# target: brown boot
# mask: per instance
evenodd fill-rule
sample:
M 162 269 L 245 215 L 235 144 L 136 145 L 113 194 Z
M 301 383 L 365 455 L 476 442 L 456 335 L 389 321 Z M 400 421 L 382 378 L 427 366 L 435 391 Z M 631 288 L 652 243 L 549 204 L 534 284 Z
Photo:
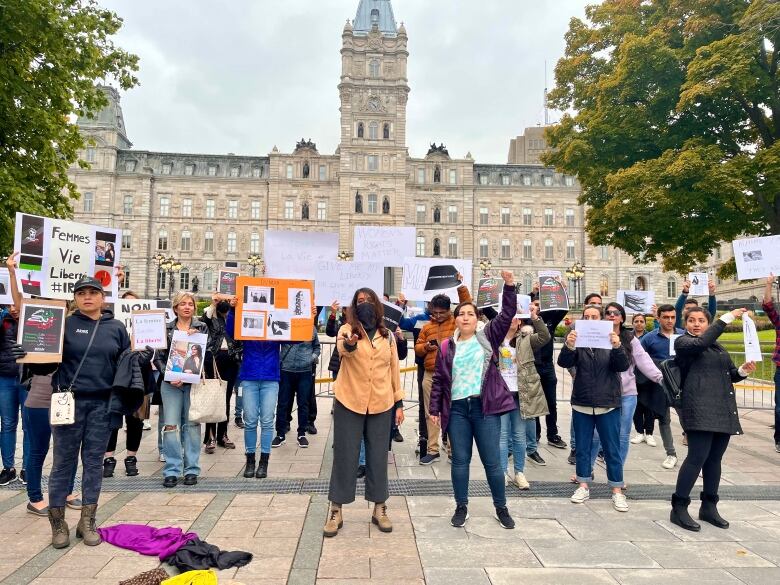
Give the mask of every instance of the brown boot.
M 324 536 L 329 537 L 337 536 L 339 529 L 343 526 L 343 522 L 341 505 L 336 504 L 332 504 L 329 510 L 328 516 L 323 531 Z
M 375 503 L 374 511 L 372 517 L 372 523 L 376 525 L 381 532 L 389 533 L 393 530 L 392 524 L 387 514 L 387 508 L 386 503 Z
M 52 547 L 59 549 L 68 547 L 70 543 L 69 536 L 69 528 L 65 520 L 65 507 L 59 508 L 49 508 L 48 515 L 52 530 Z
M 96 546 L 102 543 L 102 539 L 96 529 L 96 524 L 95 515 L 96 517 L 97 504 L 84 505 L 81 511 L 81 517 L 76 530 L 76 534 L 77 538 L 82 538 L 85 545 L 90 546 Z

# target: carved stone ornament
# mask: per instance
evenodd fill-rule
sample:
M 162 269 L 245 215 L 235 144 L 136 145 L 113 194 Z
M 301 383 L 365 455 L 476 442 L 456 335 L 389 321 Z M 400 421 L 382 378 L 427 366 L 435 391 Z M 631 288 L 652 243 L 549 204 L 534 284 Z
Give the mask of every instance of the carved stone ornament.
M 382 34 L 376 29 L 369 32 L 368 39 L 368 47 L 374 49 L 383 48 Z

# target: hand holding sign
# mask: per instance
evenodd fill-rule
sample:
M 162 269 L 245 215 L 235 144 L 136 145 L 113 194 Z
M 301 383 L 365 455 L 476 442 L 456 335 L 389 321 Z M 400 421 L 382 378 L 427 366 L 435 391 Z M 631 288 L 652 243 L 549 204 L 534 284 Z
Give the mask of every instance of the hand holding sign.
M 505 284 L 509 286 L 514 286 L 514 276 L 512 271 L 501 270 L 501 276 L 504 281 Z

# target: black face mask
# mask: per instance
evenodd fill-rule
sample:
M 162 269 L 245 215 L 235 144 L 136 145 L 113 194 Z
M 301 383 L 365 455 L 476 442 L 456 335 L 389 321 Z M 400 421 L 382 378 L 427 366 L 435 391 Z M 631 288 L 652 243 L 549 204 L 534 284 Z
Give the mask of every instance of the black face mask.
M 216 308 L 217 312 L 221 314 L 224 314 L 228 312 L 230 308 L 230 306 L 229 302 L 225 301 L 221 301 L 217 303 Z
M 364 303 L 357 305 L 357 315 L 359 320 L 365 329 L 374 329 L 376 326 L 376 315 L 374 306 L 369 303 Z

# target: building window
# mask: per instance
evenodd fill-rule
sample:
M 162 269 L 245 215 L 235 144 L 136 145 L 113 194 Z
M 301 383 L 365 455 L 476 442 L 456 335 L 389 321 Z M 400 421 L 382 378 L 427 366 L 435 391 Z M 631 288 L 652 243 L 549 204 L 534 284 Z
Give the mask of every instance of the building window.
M 438 164 L 434 168 L 434 176 L 433 180 L 435 184 L 441 183 L 441 168 Z
M 319 201 L 317 204 L 317 220 L 322 221 L 327 221 L 327 202 L 323 201 Z
M 359 138 L 363 138 L 364 136 L 364 126 L 363 122 L 359 122 L 357 128 L 357 137 Z
M 417 169 L 417 183 L 420 184 L 424 184 L 425 182 L 425 171 L 424 167 L 422 167 Z
M 94 193 L 89 191 L 83 193 L 83 211 L 86 213 L 90 213 L 93 211 L 94 201 Z
M 564 181 L 565 186 L 569 187 L 573 186 L 573 177 L 569 176 L 565 176 Z
M 291 164 L 287 164 L 286 167 L 286 178 L 289 179 L 293 179 L 293 165 Z
M 166 196 L 161 196 L 159 201 L 160 207 L 160 217 L 166 217 L 169 215 L 170 203 L 170 199 Z
M 380 61 L 375 59 L 370 61 L 369 66 L 369 74 L 371 78 L 378 78 L 380 75 Z
M 123 213 L 126 215 L 133 215 L 133 195 L 124 195 L 123 202 Z
M 609 261 L 609 249 L 607 246 L 601 245 L 602 246 L 598 246 L 598 255 L 599 259 L 605 261 Z
M 166 272 L 159 270 L 157 272 L 157 288 L 165 290 L 167 281 L 166 276 Z
M 258 233 L 252 233 L 250 237 L 250 250 L 249 250 L 251 254 L 260 254 L 260 237 Z
M 449 184 L 454 185 L 457 183 L 457 171 L 454 169 L 450 169 L 449 172 Z
M 502 174 L 501 177 L 501 185 L 506 186 L 510 185 L 510 176 L 506 174 Z
M 524 186 L 530 186 L 531 184 L 531 176 L 529 175 L 523 175 L 522 178 L 522 182 Z
M 554 260 L 554 247 L 553 240 L 547 238 L 544 243 L 544 248 L 545 260 Z
M 228 203 L 228 218 L 233 219 L 238 219 L 238 200 L 230 200 Z
M 553 226 L 554 224 L 554 213 L 552 208 L 545 208 L 544 211 L 544 225 L 547 226 Z
M 533 217 L 532 209 L 527 207 L 523 209 L 522 213 L 523 217 L 523 225 L 528 226 L 532 225 Z
M 372 121 L 369 125 L 369 139 L 372 140 L 377 140 L 378 138 L 378 124 L 376 121 Z
M 161 229 L 158 235 L 158 250 L 164 251 L 168 250 L 168 237 L 167 230 Z
M 96 158 L 96 149 L 89 146 L 86 150 L 86 162 L 91 162 L 89 163 L 95 162 Z
M 576 258 L 575 253 L 575 240 L 567 240 L 566 245 L 566 260 L 573 260 Z
M 378 162 L 379 158 L 378 155 L 368 155 L 367 159 L 368 163 L 367 166 L 369 171 L 377 171 L 378 169 Z
M 565 225 L 571 227 L 575 225 L 575 220 L 574 209 L 568 207 L 565 211 Z
M 203 291 L 210 291 L 214 290 L 214 272 L 210 268 L 206 268 L 203 272 Z
M 510 225 L 510 221 L 511 215 L 510 208 L 506 207 L 502 207 L 500 211 L 501 223 L 501 225 Z
M 326 165 L 319 165 L 319 181 L 323 181 L 327 180 L 327 169 Z
M 205 218 L 215 218 L 215 200 L 211 199 L 207 199 L 205 207 Z
M 122 249 L 127 250 L 129 250 L 131 247 L 132 238 L 132 234 L 123 231 L 122 238 Z
M 433 243 L 433 257 L 437 257 L 441 255 L 440 242 L 439 238 L 434 238 Z
M 131 173 L 135 171 L 136 165 L 136 161 L 130 160 L 126 161 L 125 162 L 125 172 Z
M 251 219 L 260 219 L 261 214 L 260 207 L 260 201 L 252 201 L 251 204 L 250 214 Z
M 374 214 L 378 213 L 378 204 L 377 195 L 374 193 L 370 193 L 367 199 L 368 213 Z
M 448 257 L 458 257 L 458 249 L 457 238 L 454 236 L 450 236 L 448 240 Z
M 123 269 L 124 275 L 124 279 L 121 285 L 121 288 L 125 289 L 129 289 L 131 286 L 131 271 L 126 265 Z
M 232 253 L 236 253 L 236 236 L 235 232 L 229 232 L 227 236 L 227 252 Z
M 189 270 L 186 268 L 182 268 L 179 275 L 180 277 L 180 290 L 188 290 L 190 286 L 190 279 Z
M 390 124 L 388 123 L 384 123 L 383 126 L 383 139 L 387 140 L 390 139 Z
M 458 211 L 457 206 L 453 205 L 449 205 L 451 206 L 448 206 L 448 222 L 454 224 L 458 222 Z
M 214 236 L 213 232 L 209 230 L 205 232 L 204 237 L 204 252 L 214 252 Z
M 416 209 L 416 219 L 417 223 L 424 223 L 426 220 L 426 206 L 423 204 L 417 204 Z
M 238 166 L 232 166 L 230 170 L 230 177 L 235 178 L 239 177 L 240 175 L 240 167 Z
M 181 242 L 180 251 L 190 251 L 191 247 L 191 234 L 189 230 L 183 230 L 181 233 Z
M 423 235 L 418 235 L 416 239 L 416 255 L 424 257 L 425 255 L 425 239 Z
M 208 176 L 209 176 L 213 177 L 217 175 L 217 171 L 218 169 L 217 165 L 209 165 L 208 168 L 207 172 Z
M 487 258 L 489 254 L 489 244 L 488 239 L 482 237 L 479 241 L 479 258 Z
M 441 221 L 441 211 L 439 207 L 438 206 L 434 208 L 433 213 L 433 222 L 436 223 L 440 223 Z
M 509 239 L 501 239 L 501 259 L 511 259 L 511 244 Z
M 260 178 L 262 175 L 262 168 L 258 166 L 254 166 L 253 168 L 252 166 L 252 177 L 255 178 Z M 205 275 L 205 271 L 204 274 Z M 204 277 L 205 280 L 205 276 Z
M 489 221 L 489 211 L 487 207 L 480 207 L 479 210 L 479 224 L 482 225 L 488 225 Z
M 667 298 L 677 298 L 677 281 L 673 278 L 669 278 L 667 281 Z
M 172 171 L 172 163 L 163 163 L 162 166 L 162 174 L 165 175 L 170 175 Z
M 534 276 L 531 275 L 526 273 L 524 276 L 524 290 L 527 291 L 532 291 L 534 284 Z
M 182 204 L 181 213 L 182 217 L 192 217 L 192 199 L 188 198 L 182 199 Z
M 188 164 L 186 165 L 185 166 L 185 170 L 184 174 L 187 176 L 191 176 L 194 175 L 195 165 L 193 164 Z
M 284 219 L 294 219 L 294 202 L 290 200 L 286 200 L 284 206 Z
M 548 175 L 544 175 L 543 178 L 543 185 L 546 186 L 551 186 L 552 184 L 552 176 Z
M 532 260 L 532 241 L 526 238 L 523 242 L 523 260 Z
M 488 183 L 488 176 L 482 173 L 478 174 L 478 181 L 480 185 L 487 185 Z

